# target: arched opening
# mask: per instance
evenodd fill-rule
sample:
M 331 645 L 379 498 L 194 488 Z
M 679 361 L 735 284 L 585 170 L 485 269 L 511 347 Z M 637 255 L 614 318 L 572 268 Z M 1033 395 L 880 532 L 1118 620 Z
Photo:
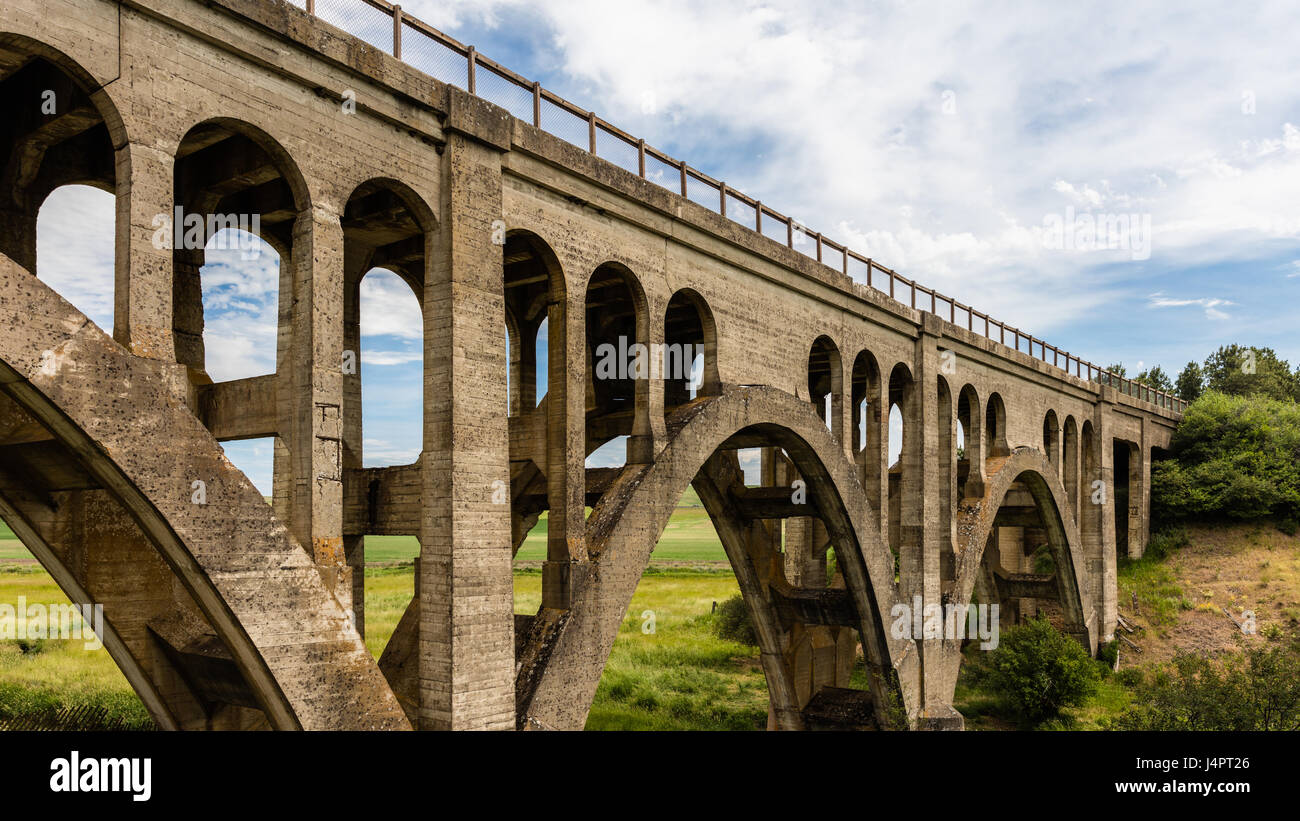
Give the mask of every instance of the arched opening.
M 586 392 L 588 467 L 614 468 L 623 466 L 634 452 L 632 438 L 643 447 L 650 435 L 648 414 L 649 388 L 655 366 L 653 354 L 648 344 L 648 311 L 640 284 L 630 270 L 613 262 L 596 268 L 589 281 L 585 300 L 588 373 Z M 681 362 L 666 356 L 662 367 L 679 369 L 689 375 L 691 361 Z M 649 454 L 638 453 L 641 462 Z
M 878 512 L 887 509 L 882 493 L 886 480 L 882 479 L 889 467 L 886 461 L 885 448 L 888 432 L 882 406 L 882 378 L 875 358 L 868 350 L 862 350 L 855 358 L 851 376 L 852 430 L 854 458 L 860 480 Z
M 968 629 L 962 639 L 962 658 L 968 661 L 990 648 L 985 640 L 996 637 L 998 627 L 1009 627 L 1035 617 L 1045 618 L 1059 631 L 1076 639 L 1091 653 L 1096 636 L 1086 624 L 1091 600 L 1078 575 L 1085 560 L 1079 538 L 1064 514 L 1064 491 L 1051 464 L 1038 452 L 1021 448 L 990 474 L 987 509 L 965 509 L 959 528 L 967 550 L 981 550 L 979 566 L 963 571 L 956 599 L 973 605 L 967 612 L 967 624 L 980 626 L 977 635 Z M 960 666 L 957 709 L 964 709 L 961 692 L 980 699 L 979 686 L 969 679 L 960 679 L 978 664 Z
M 113 329 L 115 281 L 113 250 L 115 239 L 115 199 L 113 193 L 90 185 L 66 185 L 55 190 L 41 203 L 36 226 L 36 275 L 81 311 L 100 328 L 111 334 Z
M 1007 424 L 1005 407 L 1001 396 L 997 393 L 992 393 L 989 398 L 985 415 L 986 445 L 986 458 L 1006 457 L 1010 454 L 1007 438 L 1006 424 Z
M 810 399 L 817 412 L 837 439 L 843 439 L 839 430 L 839 421 L 842 417 L 842 403 L 843 399 L 841 358 L 837 347 L 829 337 L 822 335 L 815 340 L 809 354 L 807 366 L 808 378 L 807 383 Z
M 509 355 L 509 412 L 511 416 L 519 416 L 537 407 L 548 392 L 551 377 L 550 314 L 553 307 L 562 311 L 563 305 L 552 305 L 558 292 L 563 294 L 563 281 L 555 255 L 542 239 L 531 232 L 516 230 L 507 233 L 503 250 L 504 279 Z M 564 362 L 562 353 L 558 361 Z
M 633 599 L 645 585 L 644 568 L 664 547 L 665 517 L 689 482 L 713 522 L 743 597 L 743 606 L 753 626 L 771 705 L 771 723 L 780 728 L 832 726 L 838 721 L 875 723 L 876 708 L 887 714 L 902 699 L 891 697 L 890 654 L 901 653 L 901 641 L 886 636 L 881 620 L 893 600 L 891 560 L 874 536 L 874 528 L 857 524 L 875 517 L 853 477 L 854 468 L 819 419 L 784 392 L 767 388 L 740 388 L 703 401 L 670 441 L 659 459 L 642 473 L 625 475 L 619 487 L 601 499 L 589 528 L 592 562 L 591 585 L 580 606 L 628 613 L 620 625 L 610 620 L 601 629 L 618 650 L 621 640 L 641 648 L 653 641 L 648 622 L 664 633 L 669 624 Z M 520 693 L 521 722 L 571 727 L 574 699 L 584 698 L 571 683 L 572 664 L 590 670 L 604 661 L 562 641 L 542 668 L 523 667 L 520 674 L 530 687 Z M 789 554 L 780 554 L 777 523 L 792 516 L 812 516 L 824 522 L 840 582 L 813 588 L 789 578 Z M 763 460 L 761 486 L 747 487 L 740 454 L 754 447 L 779 458 Z M 599 692 L 625 703 L 637 701 L 635 683 L 606 676 Z M 806 497 L 794 497 L 780 475 L 785 459 L 805 483 Z M 805 603 L 816 597 L 827 615 L 807 619 Z M 545 637 L 534 631 L 522 655 L 526 660 Z M 693 675 L 680 661 L 671 675 L 674 680 Z M 859 639 L 868 662 L 859 668 L 854 660 Z M 590 617 L 585 609 L 572 615 L 569 625 Z M 550 667 L 565 671 L 558 680 L 547 677 Z M 646 709 L 656 709 L 656 700 L 645 693 Z M 651 521 L 644 519 L 645 510 L 659 511 Z
M 1114 438 L 1112 447 L 1113 461 L 1114 515 L 1117 553 L 1119 557 L 1140 558 L 1144 550 L 1142 527 L 1142 470 L 1141 449 L 1136 443 Z
M 166 223 L 173 257 L 172 327 L 177 361 L 188 368 L 193 384 L 212 384 L 207 353 L 208 323 L 238 334 L 218 340 L 224 368 L 240 373 L 237 379 L 252 375 L 241 372 L 253 364 L 277 370 L 288 354 L 292 325 L 276 322 L 276 316 L 292 312 L 293 299 L 295 222 L 308 208 L 304 183 L 285 151 L 263 132 L 245 123 L 216 119 L 193 127 L 180 142 L 175 157 L 174 212 Z M 269 346 L 260 338 L 280 331 L 276 346 Z M 234 362 L 228 360 L 227 348 L 233 349 Z M 264 329 L 259 335 L 250 326 L 256 324 Z M 270 362 L 269 350 L 276 350 L 274 362 Z
M 1070 506 L 1070 514 L 1078 518 L 1078 498 L 1081 468 L 1078 426 L 1073 416 L 1067 416 L 1063 428 L 1063 438 L 1062 479 Z
M 901 571 L 919 574 L 920 566 L 909 567 L 909 559 L 919 559 L 919 544 L 905 544 L 904 533 L 914 533 L 913 543 L 919 537 L 921 512 L 920 473 L 923 468 L 921 451 L 915 431 L 919 421 L 916 417 L 915 385 L 910 369 L 902 362 L 892 369 L 889 382 L 889 428 L 888 459 L 891 465 L 889 469 L 889 518 L 888 523 L 889 545 L 899 558 Z
M 418 509 L 402 502 L 421 492 L 420 461 L 424 440 L 424 290 L 427 246 L 434 227 L 434 215 L 415 192 L 395 180 L 376 179 L 359 185 L 348 198 L 341 221 L 344 242 L 342 463 L 345 506 L 344 555 L 352 575 L 351 606 L 357 628 L 374 656 L 380 657 L 396 625 L 396 609 L 392 618 L 372 622 L 366 616 L 366 600 L 379 595 L 410 601 L 415 592 L 412 578 L 371 572 L 368 564 L 413 562 L 421 551 Z
M 665 416 L 669 416 L 680 406 L 700 396 L 717 395 L 721 389 L 717 364 L 717 334 L 712 312 L 703 298 L 692 289 L 681 289 L 672 296 L 665 312 L 664 327 L 665 346 L 662 356 Z
M 982 406 L 975 388 L 968 383 L 962 389 L 958 398 L 957 416 L 963 438 L 958 463 L 958 489 L 961 498 L 977 498 L 983 495 L 984 450 L 985 443 L 983 435 L 983 415 L 980 411 Z
M 1061 460 L 1060 447 L 1060 426 L 1055 410 L 1048 410 L 1043 423 L 1043 449 L 1050 462 L 1059 469 Z

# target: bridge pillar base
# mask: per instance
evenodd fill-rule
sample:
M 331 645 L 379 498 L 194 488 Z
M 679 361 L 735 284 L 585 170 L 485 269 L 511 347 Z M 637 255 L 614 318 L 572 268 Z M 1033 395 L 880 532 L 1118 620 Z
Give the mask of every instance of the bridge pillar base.
M 964 716 L 949 704 L 926 708 L 917 718 L 915 729 L 926 731 L 964 731 Z

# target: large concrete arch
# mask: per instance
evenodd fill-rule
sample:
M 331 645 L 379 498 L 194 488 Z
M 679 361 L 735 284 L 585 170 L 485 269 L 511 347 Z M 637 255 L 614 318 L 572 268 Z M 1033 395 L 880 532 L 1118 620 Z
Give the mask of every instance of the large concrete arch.
M 957 570 L 955 596 L 958 603 L 970 603 L 986 548 L 1001 504 L 1015 482 L 1024 485 L 1032 497 L 1046 531 L 1056 567 L 1055 580 L 1059 600 L 1063 608 L 1067 627 L 1091 652 L 1095 652 L 1098 636 L 1093 604 L 1085 577 L 1086 563 L 1078 527 L 1072 515 L 1067 493 L 1054 464 L 1038 449 L 1018 446 L 1008 457 L 988 459 L 985 493 L 980 499 L 964 499 L 958 510 L 957 522 L 958 540 L 956 560 Z
M 282 729 L 317 728 L 400 729 L 410 726 L 357 632 L 305 552 L 274 515 L 255 487 L 228 461 L 215 440 L 184 404 L 185 378 L 179 367 L 131 356 L 48 287 L 6 257 L 0 257 L 0 326 L 26 328 L 26 344 L 13 335 L 0 336 L 0 394 L 47 432 L 49 441 L 93 479 L 93 488 L 115 501 L 159 556 L 219 641 L 271 727 Z M 162 727 L 179 725 L 155 687 L 143 684 L 140 658 L 125 659 L 118 638 L 106 643 Z M 35 516 L 19 512 L 17 534 L 26 536 L 38 558 L 48 558 L 54 548 L 35 533 Z M 49 566 L 68 595 L 96 595 L 71 579 L 64 561 Z M 281 620 L 293 612 L 302 631 L 286 641 Z M 128 606 L 111 614 L 105 602 L 105 619 L 140 618 Z M 127 409 L 113 402 L 130 391 L 143 401 Z M 0 508 L 16 514 L 14 494 L 8 492 Z M 202 502 L 192 495 L 195 479 L 202 479 Z M 23 501 L 39 513 L 40 498 Z M 153 630 L 153 622 L 135 629 Z
M 588 532 L 591 565 L 572 610 L 554 616 L 553 628 L 530 635 L 533 645 L 521 655 L 519 719 L 521 726 L 579 730 L 584 723 L 605 663 L 640 577 L 678 499 L 713 455 L 725 445 L 783 447 L 807 484 L 810 498 L 817 498 L 860 622 L 864 650 L 876 681 L 899 681 L 903 706 L 911 715 L 916 712 L 918 675 L 916 648 L 911 640 L 889 637 L 882 620 L 898 600 L 892 557 L 872 523 L 878 520 L 855 475 L 854 466 L 809 404 L 773 387 L 728 387 L 719 396 L 699 398 L 678 410 L 670 420 L 670 439 L 653 464 L 628 466 L 605 494 L 590 517 Z

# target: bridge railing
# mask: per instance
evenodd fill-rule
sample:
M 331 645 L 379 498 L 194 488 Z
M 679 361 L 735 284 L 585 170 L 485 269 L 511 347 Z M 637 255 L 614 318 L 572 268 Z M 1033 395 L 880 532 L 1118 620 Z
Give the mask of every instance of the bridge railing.
M 1183 399 L 1109 371 L 920 284 L 781 213 L 634 136 L 492 60 L 384 0 L 288 0 L 296 6 L 368 42 L 432 76 L 503 107 L 513 115 L 717 213 L 823 263 L 913 309 L 927 311 L 985 337 L 1024 352 L 1077 377 L 1116 387 L 1120 392 L 1160 407 L 1180 412 L 1188 405 Z

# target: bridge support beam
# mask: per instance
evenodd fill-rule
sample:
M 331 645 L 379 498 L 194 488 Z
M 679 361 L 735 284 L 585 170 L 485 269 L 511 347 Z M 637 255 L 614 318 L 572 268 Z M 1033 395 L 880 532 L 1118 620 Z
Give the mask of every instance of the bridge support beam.
M 508 365 L 500 334 L 505 325 L 501 247 L 492 242 L 494 221 L 501 219 L 501 160 L 499 149 L 458 130 L 449 134 L 441 156 L 442 184 L 439 231 L 426 248 L 425 331 L 424 507 L 418 587 L 420 623 L 419 635 L 420 727 L 424 729 L 514 729 L 515 723 L 513 594 L 510 504 L 494 504 L 494 491 L 510 481 L 506 383 Z M 462 129 L 490 128 L 483 104 L 464 97 Z

